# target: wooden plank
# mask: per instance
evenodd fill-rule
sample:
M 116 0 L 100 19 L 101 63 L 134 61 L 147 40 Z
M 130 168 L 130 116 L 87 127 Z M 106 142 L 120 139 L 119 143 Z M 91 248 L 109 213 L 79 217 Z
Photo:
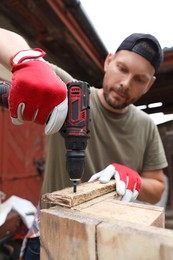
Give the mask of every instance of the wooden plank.
M 132 226 L 107 223 L 101 223 L 97 227 L 97 234 L 96 238 L 97 244 L 97 255 L 99 260 L 103 260 L 107 259 L 112 260 L 116 259 L 121 260 L 127 259 L 130 260 L 169 260 L 173 259 L 173 231 L 161 228 L 152 227 L 148 227 L 136 224 L 137 225 L 130 225 Z
M 55 210 L 41 210 L 41 217 L 40 226 L 41 236 L 40 241 L 41 247 L 40 260 L 55 260 L 59 259 L 64 260 L 68 260 L 72 259 L 79 260 L 96 260 L 95 233 L 95 229 L 99 222 L 100 221 L 87 217 L 83 216 L 83 217 L 78 214 L 70 214 L 70 209 L 57 206 Z
M 139 224 L 147 226 L 155 226 L 165 228 L 165 212 L 164 208 L 152 205 L 149 205 L 129 202 L 125 202 L 114 199 L 113 192 L 105 195 L 77 206 L 73 207 L 73 209 L 80 212 L 80 214 L 98 219 L 111 223 L 117 223 L 117 221 L 128 223 L 132 225 Z
M 47 193 L 42 196 L 42 200 L 43 202 L 55 204 L 64 206 L 69 207 L 73 207 L 80 204 L 95 198 L 111 192 L 114 191 L 114 196 L 118 199 L 120 198 L 115 191 L 115 180 L 111 180 L 110 182 L 106 184 L 102 184 L 98 181 L 90 183 L 82 183 L 77 187 L 77 191 L 78 192 L 74 193 L 72 188 L 66 188 L 62 190 L 56 191 L 51 193 Z

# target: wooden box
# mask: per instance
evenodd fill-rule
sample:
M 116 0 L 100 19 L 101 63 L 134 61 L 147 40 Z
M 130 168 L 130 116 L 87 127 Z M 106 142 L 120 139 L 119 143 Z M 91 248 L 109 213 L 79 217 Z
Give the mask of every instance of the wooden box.
M 115 191 L 109 193 L 72 207 L 70 208 L 58 205 L 50 208 L 41 210 L 41 219 L 40 223 L 41 237 L 41 259 L 44 260 L 69 260 L 73 259 L 78 260 L 111 260 L 115 259 L 122 260 L 169 260 L 173 259 L 173 231 L 164 228 L 165 222 L 165 213 L 163 208 L 149 205 L 133 203 L 127 203 L 114 199 Z

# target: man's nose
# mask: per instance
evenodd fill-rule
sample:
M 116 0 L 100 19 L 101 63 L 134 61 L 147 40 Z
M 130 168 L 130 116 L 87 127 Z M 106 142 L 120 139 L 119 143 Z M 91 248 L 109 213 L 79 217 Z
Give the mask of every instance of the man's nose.
M 127 76 L 127 75 L 122 79 L 121 84 L 121 86 L 125 89 L 129 89 L 131 85 L 131 82 L 132 80 L 130 75 Z

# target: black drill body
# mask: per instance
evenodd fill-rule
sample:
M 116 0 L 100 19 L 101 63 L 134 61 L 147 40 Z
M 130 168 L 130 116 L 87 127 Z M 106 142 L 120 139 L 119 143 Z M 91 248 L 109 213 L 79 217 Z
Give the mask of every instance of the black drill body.
M 65 140 L 65 145 L 67 150 L 66 157 L 66 168 L 69 175 L 71 181 L 73 181 L 74 188 L 74 192 L 76 192 L 76 188 L 77 182 L 81 180 L 84 171 L 85 157 L 85 150 L 87 145 L 87 141 L 89 137 L 89 133 L 90 111 L 90 85 L 86 82 L 79 81 L 75 81 L 67 84 L 68 92 L 68 112 L 66 120 L 62 128 L 61 129 L 61 133 Z
M 8 98 L 11 86 L 10 82 L 6 81 L 0 81 L 0 107 L 8 108 Z
M 67 83 L 68 95 L 68 111 L 66 119 L 60 131 L 65 141 L 66 151 L 67 149 L 66 156 L 66 168 L 69 175 L 70 180 L 73 181 L 74 191 L 76 193 L 77 182 L 81 180 L 83 174 L 84 168 L 85 154 L 85 150 L 87 145 L 87 141 L 89 137 L 90 108 L 90 87 L 87 82 L 77 81 Z M 10 82 L 4 81 L 0 81 L 0 106 L 8 108 L 8 98 L 11 86 Z

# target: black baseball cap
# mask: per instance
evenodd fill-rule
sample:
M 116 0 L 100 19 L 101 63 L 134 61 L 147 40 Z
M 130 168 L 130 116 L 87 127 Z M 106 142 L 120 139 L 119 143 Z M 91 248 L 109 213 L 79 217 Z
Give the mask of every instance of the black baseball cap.
M 154 68 L 155 68 L 155 72 L 157 72 L 160 65 L 163 60 L 163 51 L 158 40 L 152 35 L 150 34 L 138 33 L 134 33 L 132 34 L 123 40 L 123 41 L 117 49 L 116 52 L 117 52 L 121 50 L 127 50 L 132 51 L 142 56 L 149 61 Z M 144 41 L 143 40 L 150 43 L 154 50 L 154 52 L 152 52 L 147 48 L 141 45 L 136 44 L 142 41 Z

